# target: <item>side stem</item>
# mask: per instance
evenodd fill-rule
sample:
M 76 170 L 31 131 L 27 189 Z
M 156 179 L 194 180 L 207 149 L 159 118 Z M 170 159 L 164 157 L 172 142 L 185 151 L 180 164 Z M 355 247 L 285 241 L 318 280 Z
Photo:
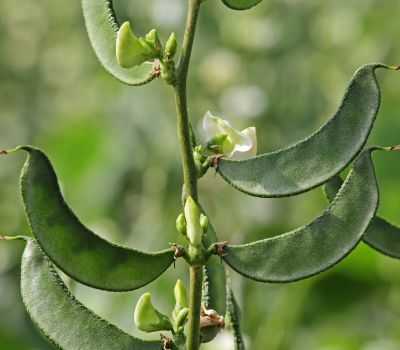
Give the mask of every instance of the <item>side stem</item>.
M 202 0 L 188 0 L 188 12 L 181 54 L 177 68 L 177 79 L 173 86 L 174 87 L 176 104 L 178 128 L 178 132 L 181 148 L 183 174 L 186 195 L 191 196 L 196 202 L 198 201 L 197 188 L 197 183 L 198 175 L 194 160 L 190 136 L 190 128 L 187 105 L 186 88 L 187 77 L 189 65 L 194 39 L 200 5 Z M 186 350 L 199 350 L 200 328 L 200 317 L 202 284 L 202 267 L 198 268 L 190 267 L 189 313 L 187 333 Z

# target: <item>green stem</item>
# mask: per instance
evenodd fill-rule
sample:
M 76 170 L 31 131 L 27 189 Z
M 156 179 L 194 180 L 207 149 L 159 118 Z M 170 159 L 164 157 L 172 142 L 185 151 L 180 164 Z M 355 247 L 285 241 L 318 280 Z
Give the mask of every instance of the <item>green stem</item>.
M 198 175 L 193 156 L 193 152 L 190 133 L 190 126 L 187 107 L 186 86 L 189 65 L 194 39 L 197 21 L 200 5 L 202 0 L 188 0 L 188 12 L 181 54 L 177 68 L 177 80 L 173 85 L 175 93 L 177 116 L 179 140 L 180 140 L 185 191 L 187 196 L 191 196 L 196 202 L 198 201 L 197 190 L 197 183 Z M 189 309 L 186 346 L 186 350 L 199 350 L 200 328 L 200 317 L 202 284 L 202 267 L 198 268 L 190 267 L 190 274 Z
M 189 316 L 187 332 L 186 350 L 195 350 L 199 349 L 200 331 L 200 317 L 201 301 L 202 291 L 203 269 L 202 267 L 196 268 L 190 267 L 190 287 L 189 310 Z

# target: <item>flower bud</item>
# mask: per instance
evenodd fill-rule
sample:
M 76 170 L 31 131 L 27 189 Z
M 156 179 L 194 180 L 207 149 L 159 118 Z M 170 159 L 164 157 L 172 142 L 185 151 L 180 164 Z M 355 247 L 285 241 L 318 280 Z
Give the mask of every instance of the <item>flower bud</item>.
M 204 235 L 207 232 L 209 224 L 209 221 L 208 217 L 203 214 L 201 214 L 200 217 L 200 224 L 202 228 L 203 232 Z
M 182 309 L 181 309 L 176 316 L 175 321 L 176 327 L 178 328 L 182 326 L 186 323 L 189 311 L 190 310 L 186 307 Z
M 174 288 L 174 295 L 176 303 L 175 306 L 174 311 L 178 312 L 182 309 L 188 306 L 187 295 L 187 291 L 185 286 L 182 281 L 178 279 Z
M 177 231 L 185 237 L 187 237 L 187 226 L 185 217 L 183 213 L 182 213 L 177 217 L 176 222 L 176 227 Z
M 150 293 L 146 293 L 141 296 L 138 302 L 135 309 L 134 316 L 134 322 L 137 328 L 145 332 L 151 332 L 167 330 L 172 330 L 173 327 L 168 317 L 155 309 L 151 302 Z
M 147 35 L 146 33 L 145 39 L 152 44 L 152 45 L 160 50 L 161 50 L 161 43 L 159 39 L 158 34 L 156 30 L 157 29 L 152 29 Z
M 201 213 L 196 203 L 190 195 L 187 200 L 185 205 L 184 210 L 187 226 L 187 235 L 189 240 L 192 245 L 196 247 L 200 246 L 202 239 L 202 235 L 203 233 L 202 228 L 200 225 L 200 215 Z
M 166 43 L 165 53 L 168 59 L 169 59 L 173 58 L 176 52 L 177 46 L 177 42 L 175 33 L 173 31 L 170 36 Z

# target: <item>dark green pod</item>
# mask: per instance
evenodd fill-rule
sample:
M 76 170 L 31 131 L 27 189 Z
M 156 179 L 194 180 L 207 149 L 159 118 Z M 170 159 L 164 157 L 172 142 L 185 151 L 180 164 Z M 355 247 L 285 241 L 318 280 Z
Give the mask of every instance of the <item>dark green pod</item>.
M 35 241 L 27 238 L 27 244 L 22 258 L 21 291 L 24 304 L 33 321 L 43 334 L 55 345 L 60 349 L 71 350 L 79 349 L 84 350 L 162 350 L 162 341 L 146 341 L 135 338 L 99 317 L 73 297 L 55 270 L 50 261 Z
M 394 67 L 390 67 L 380 64 L 370 64 L 361 67 L 354 75 L 346 91 L 341 104 L 335 115 L 322 127 L 309 137 L 287 148 L 275 152 L 263 154 L 252 158 L 240 161 L 235 161 L 223 158 L 218 159 L 217 171 L 232 186 L 250 195 L 261 197 L 282 197 L 289 196 L 304 192 L 323 184 L 346 167 L 362 149 L 366 142 L 378 112 L 380 101 L 380 93 L 375 74 L 377 68 L 397 69 Z
M 371 157 L 371 151 L 378 148 L 370 148 L 363 151 L 356 159 L 352 169 L 336 197 L 322 214 L 309 224 L 293 231 L 274 237 L 243 245 L 229 245 L 226 250 L 227 255 L 223 258 L 234 270 L 249 278 L 264 282 L 290 282 L 306 278 L 322 272 L 340 261 L 357 245 L 375 215 L 378 206 L 379 194 Z
M 375 216 L 363 237 L 363 241 L 369 245 L 369 246 L 385 255 L 395 258 L 400 259 L 400 227 L 392 224 L 379 216 Z M 324 185 L 324 191 L 329 201 L 333 200 L 336 194 L 344 182 L 339 176 L 336 176 Z
M 245 10 L 255 6 L 261 2 L 263 0 L 222 0 L 223 3 L 228 7 L 235 10 Z
M 225 268 L 217 256 L 211 256 L 209 260 L 203 269 L 203 279 L 202 302 L 206 309 L 213 309 L 220 315 L 224 316 L 226 311 L 226 283 Z M 213 340 L 220 330 L 217 326 L 211 326 L 210 327 L 206 327 L 201 330 L 202 336 L 202 342 L 205 343 Z M 203 237 L 203 245 L 207 247 L 214 243 L 218 240 L 213 226 L 209 222 L 206 237 Z M 203 209 L 202 210 L 203 214 L 206 215 Z
M 230 326 L 233 332 L 234 340 L 234 350 L 245 350 L 245 346 L 242 335 L 241 331 L 240 322 L 240 310 L 235 297 L 232 290 L 229 287 L 227 290 L 227 317 L 229 318 Z
M 21 191 L 29 223 L 33 233 L 42 248 L 54 263 L 65 273 L 76 280 L 84 284 L 95 288 L 113 291 L 125 291 L 137 289 L 151 282 L 167 269 L 172 263 L 174 259 L 174 251 L 170 249 L 155 253 L 147 253 L 113 244 L 101 238 L 86 228 L 79 220 L 65 202 L 62 196 L 54 169 L 46 155 L 39 149 L 29 146 L 22 146 L 29 154 L 21 174 Z
M 151 74 L 152 68 L 152 63 L 146 62 L 138 66 L 127 69 L 123 68 L 118 64 L 116 54 L 116 42 L 117 32 L 119 28 L 119 24 L 114 11 L 112 0 L 82 0 L 82 6 L 86 27 L 92 47 L 97 57 L 104 68 L 117 79 L 122 82 L 129 85 L 142 85 L 150 81 L 155 77 Z

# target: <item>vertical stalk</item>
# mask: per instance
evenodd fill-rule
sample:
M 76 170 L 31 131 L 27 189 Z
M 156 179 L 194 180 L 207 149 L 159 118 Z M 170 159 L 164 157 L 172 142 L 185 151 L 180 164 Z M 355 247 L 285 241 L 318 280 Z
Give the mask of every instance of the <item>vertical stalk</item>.
M 174 85 L 177 115 L 178 131 L 181 149 L 184 183 L 186 195 L 191 196 L 196 202 L 198 201 L 197 190 L 197 171 L 194 160 L 190 136 L 190 128 L 187 105 L 186 88 L 187 77 L 189 65 L 193 44 L 200 5 L 202 0 L 188 0 L 188 9 L 187 18 L 181 54 L 177 68 L 177 79 Z M 190 267 L 189 313 L 187 333 L 186 350 L 198 350 L 199 346 L 200 332 L 200 316 L 202 285 L 202 267 Z

